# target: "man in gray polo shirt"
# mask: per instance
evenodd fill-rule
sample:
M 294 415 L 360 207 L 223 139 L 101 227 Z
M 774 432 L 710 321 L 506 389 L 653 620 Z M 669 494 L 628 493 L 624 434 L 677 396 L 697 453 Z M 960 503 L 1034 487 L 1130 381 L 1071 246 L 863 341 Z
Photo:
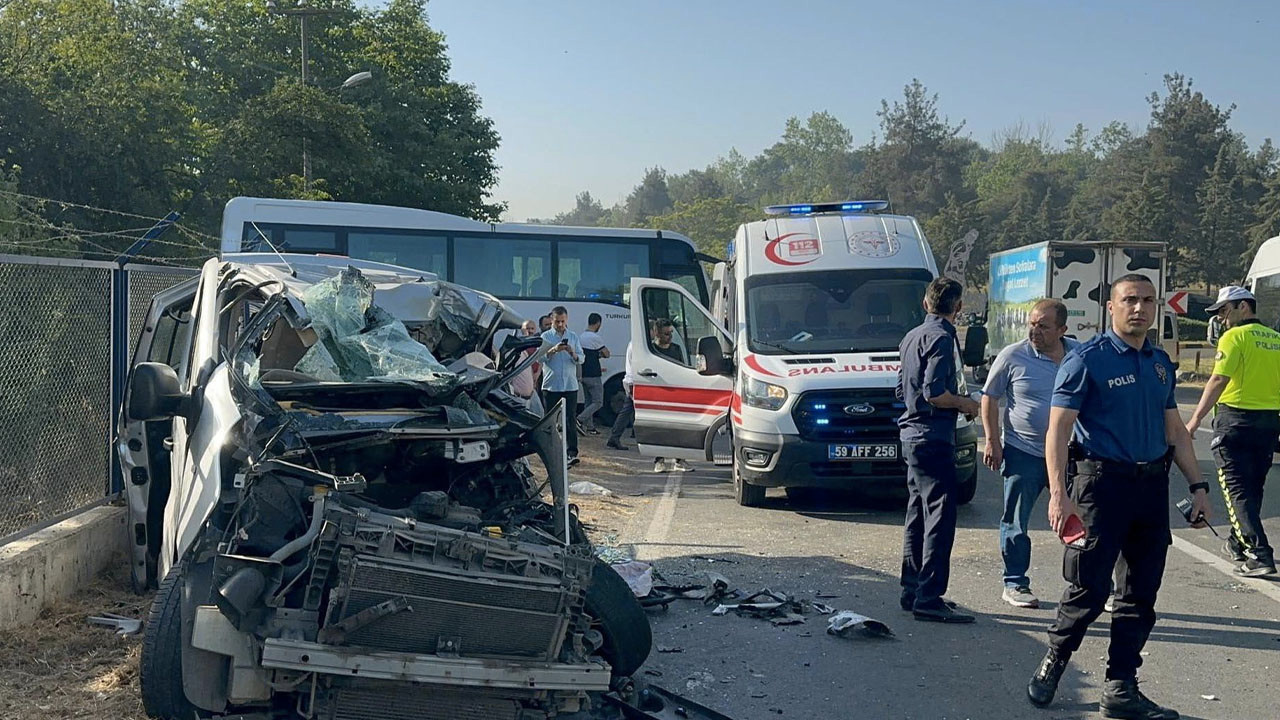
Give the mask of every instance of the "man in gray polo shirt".
M 985 437 L 984 464 L 994 470 L 999 469 L 1004 480 L 1004 509 L 1000 526 L 1000 544 L 1004 567 L 1003 600 L 1016 607 L 1033 608 L 1040 606 L 1038 599 L 1031 591 L 1027 571 L 1030 565 L 1031 545 L 1027 527 L 1035 503 L 1048 481 L 1045 457 L 1045 442 L 1051 401 L 1058 369 L 1065 356 L 1077 343 L 1067 337 L 1067 309 L 1059 300 L 1047 299 L 1036 303 L 1028 317 L 1028 338 L 1003 349 L 993 363 L 983 393 L 981 414 Z M 1004 434 L 1001 440 L 1000 402 L 1004 399 Z

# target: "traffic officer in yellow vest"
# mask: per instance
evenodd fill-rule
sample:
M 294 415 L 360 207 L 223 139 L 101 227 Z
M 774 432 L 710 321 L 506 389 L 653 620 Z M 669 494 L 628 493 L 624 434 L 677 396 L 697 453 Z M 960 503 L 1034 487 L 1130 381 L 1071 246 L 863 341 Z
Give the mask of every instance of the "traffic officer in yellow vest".
M 1213 371 L 1187 427 L 1193 436 L 1203 420 L 1216 407 L 1211 445 L 1232 529 L 1224 548 L 1225 555 L 1239 563 L 1235 574 L 1248 577 L 1276 575 L 1275 560 L 1261 521 L 1260 513 L 1264 485 L 1280 429 L 1280 334 L 1258 321 L 1255 296 L 1243 287 L 1229 286 L 1220 290 L 1217 302 L 1208 308 L 1228 327 L 1219 339 Z

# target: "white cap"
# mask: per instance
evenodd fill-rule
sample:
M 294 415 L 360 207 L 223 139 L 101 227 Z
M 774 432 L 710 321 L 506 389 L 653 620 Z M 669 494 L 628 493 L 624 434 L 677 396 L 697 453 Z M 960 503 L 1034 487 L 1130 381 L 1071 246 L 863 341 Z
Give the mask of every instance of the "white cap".
M 1231 285 L 1222 287 L 1219 291 L 1217 301 L 1206 308 L 1206 312 L 1210 313 L 1214 313 L 1221 307 L 1228 302 L 1234 302 L 1242 300 L 1255 300 L 1254 295 L 1248 290 L 1240 286 Z

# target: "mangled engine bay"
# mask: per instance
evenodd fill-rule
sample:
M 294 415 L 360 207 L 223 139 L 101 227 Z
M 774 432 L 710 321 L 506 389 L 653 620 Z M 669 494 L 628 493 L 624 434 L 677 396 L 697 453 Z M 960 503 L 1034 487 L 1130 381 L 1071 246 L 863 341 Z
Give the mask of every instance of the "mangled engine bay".
M 219 500 L 184 559 L 182 680 L 187 701 L 208 712 L 357 720 L 379 718 L 510 718 L 514 720 L 574 716 L 598 704 L 591 698 L 638 669 L 650 649 L 648 621 L 620 577 L 596 559 L 568 503 L 561 409 L 539 418 L 505 390 L 506 383 L 539 357 L 540 338 L 507 341 L 496 367 L 477 352 L 520 321 L 492 297 L 435 280 L 375 284 L 353 267 L 338 274 L 309 284 L 290 276 L 250 283 L 221 308 L 230 386 L 240 418 L 224 443 Z M 539 455 L 548 477 L 538 478 L 528 458 Z

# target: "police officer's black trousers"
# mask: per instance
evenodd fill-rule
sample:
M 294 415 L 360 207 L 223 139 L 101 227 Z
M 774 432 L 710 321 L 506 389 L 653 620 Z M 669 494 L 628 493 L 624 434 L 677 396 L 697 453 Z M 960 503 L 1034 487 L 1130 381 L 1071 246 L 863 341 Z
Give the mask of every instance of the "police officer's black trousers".
M 1077 651 L 1089 625 L 1100 615 L 1112 587 L 1113 568 L 1116 578 L 1114 610 L 1111 615 L 1111 634 L 1106 679 L 1132 679 L 1141 663 L 1141 652 L 1156 620 L 1154 606 L 1165 566 L 1167 549 L 1172 541 L 1169 523 L 1168 466 L 1162 461 L 1141 466 L 1127 464 L 1081 461 L 1073 463 L 1068 479 L 1068 492 L 1078 507 L 1088 534 L 1083 548 L 1065 547 L 1062 574 L 1069 584 L 1062 597 L 1055 624 L 1049 629 L 1049 643 L 1062 654 Z
M 1265 481 L 1272 464 L 1274 447 L 1280 432 L 1280 414 L 1273 410 L 1242 410 L 1219 404 L 1214 422 L 1214 435 L 1211 445 L 1218 469 L 1218 479 L 1223 491 L 1231 527 L 1231 544 L 1236 550 L 1241 550 L 1263 562 L 1274 563 L 1273 550 L 1269 544 L 1260 516 Z
M 942 597 L 948 586 L 951 554 L 955 535 L 958 486 L 954 447 L 950 444 L 935 442 L 904 442 L 902 449 L 908 470 L 908 502 L 905 521 L 901 582 L 904 598 L 914 597 L 914 608 L 939 609 L 942 605 Z

